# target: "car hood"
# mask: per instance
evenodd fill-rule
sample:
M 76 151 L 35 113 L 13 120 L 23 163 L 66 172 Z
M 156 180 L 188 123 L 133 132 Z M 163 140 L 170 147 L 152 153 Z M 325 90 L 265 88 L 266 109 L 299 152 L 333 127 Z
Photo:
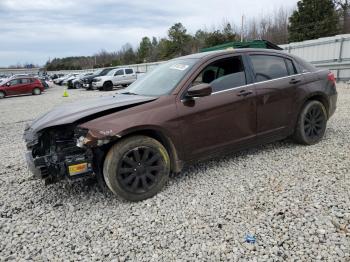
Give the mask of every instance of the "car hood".
M 97 98 L 89 99 L 82 101 L 62 105 L 55 108 L 43 115 L 34 120 L 31 124 L 26 127 L 26 130 L 30 130 L 32 134 L 34 134 L 41 130 L 49 127 L 70 124 L 87 117 L 104 112 L 108 110 L 108 112 L 113 109 L 117 110 L 125 107 L 135 106 L 142 103 L 150 102 L 157 99 L 156 97 L 152 97 L 136 95 L 130 95 L 116 94 L 112 96 L 106 96 Z
M 90 76 L 85 76 L 80 79 L 84 81 L 85 80 L 92 80 L 94 78 L 100 76 L 98 75 L 88 75 Z

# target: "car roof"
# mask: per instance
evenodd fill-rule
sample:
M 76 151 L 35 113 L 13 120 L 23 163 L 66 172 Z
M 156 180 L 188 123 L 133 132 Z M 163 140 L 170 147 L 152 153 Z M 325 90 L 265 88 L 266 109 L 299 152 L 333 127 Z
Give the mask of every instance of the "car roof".
M 190 59 L 207 59 L 213 57 L 220 56 L 218 55 L 233 54 L 231 53 L 237 54 L 251 52 L 260 52 L 268 54 L 277 54 L 288 55 L 288 54 L 282 51 L 272 49 L 254 48 L 242 48 L 240 49 L 236 49 L 220 50 L 212 51 L 197 53 L 189 55 L 176 58 L 177 59 L 185 59 L 183 58 Z

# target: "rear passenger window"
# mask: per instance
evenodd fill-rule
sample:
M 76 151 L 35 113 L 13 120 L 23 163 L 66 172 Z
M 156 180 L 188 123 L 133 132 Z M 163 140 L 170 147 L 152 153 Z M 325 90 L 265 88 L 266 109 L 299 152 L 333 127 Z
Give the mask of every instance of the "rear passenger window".
M 22 79 L 22 84 L 29 84 L 31 82 L 30 79 Z
M 287 67 L 289 74 L 289 75 L 293 75 L 297 74 L 296 68 L 295 67 L 292 61 L 288 59 L 285 59 Z
M 242 59 L 239 55 L 235 57 L 227 58 L 216 61 L 209 65 L 205 68 L 203 70 L 197 77 L 192 84 L 193 86 L 204 83 L 207 83 L 211 85 L 213 92 L 216 92 L 241 86 L 246 84 L 246 78 L 243 64 Z
M 128 74 L 133 74 L 133 70 L 131 69 L 125 69 L 125 73 Z
M 268 55 L 250 55 L 251 59 L 255 73 L 255 76 L 256 82 L 266 81 L 269 80 L 288 76 L 289 75 L 287 69 L 285 61 L 284 62 L 285 59 L 281 57 Z

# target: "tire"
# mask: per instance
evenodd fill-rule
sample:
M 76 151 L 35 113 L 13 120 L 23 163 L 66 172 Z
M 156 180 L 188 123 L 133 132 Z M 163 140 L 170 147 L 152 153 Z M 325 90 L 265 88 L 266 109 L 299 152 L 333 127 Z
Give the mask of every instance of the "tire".
M 78 82 L 76 83 L 74 83 L 74 89 L 80 89 L 81 88 L 81 84 Z
M 105 82 L 103 85 L 103 91 L 112 91 L 113 89 L 113 83 L 111 82 Z
M 112 146 L 107 155 L 104 162 L 103 175 L 108 188 L 116 195 L 130 201 L 140 201 L 151 197 L 158 193 L 165 185 L 168 180 L 170 171 L 170 159 L 167 151 L 161 143 L 154 139 L 146 136 L 135 136 L 124 139 Z
M 32 92 L 33 95 L 40 95 L 41 93 L 41 92 L 40 88 L 34 88 Z
M 0 92 L 0 99 L 4 98 L 5 97 L 5 93 L 1 91 Z
M 312 145 L 318 143 L 323 137 L 326 129 L 327 121 L 327 112 L 323 104 L 318 101 L 314 100 L 312 101 L 308 101 L 304 106 L 299 115 L 297 125 L 294 134 L 294 140 L 298 143 L 306 145 Z

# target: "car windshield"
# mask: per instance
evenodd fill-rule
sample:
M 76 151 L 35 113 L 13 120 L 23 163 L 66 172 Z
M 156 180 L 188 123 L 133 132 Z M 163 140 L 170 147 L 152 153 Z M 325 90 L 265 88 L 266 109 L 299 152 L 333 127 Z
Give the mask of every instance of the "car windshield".
M 100 69 L 98 71 L 97 69 L 94 73 L 93 71 L 93 75 L 98 75 L 105 69 Z
M 150 72 L 143 77 L 139 79 L 132 84 L 121 93 L 144 95 L 147 96 L 160 96 L 169 94 L 178 84 L 190 70 L 198 60 L 194 59 L 176 59 L 160 65 Z
M 105 75 L 109 76 L 113 76 L 114 74 L 117 70 L 112 70 L 110 71 Z
M 108 69 L 104 69 L 104 71 L 102 71 L 100 75 L 103 76 L 107 75 L 112 69 L 110 68 Z

